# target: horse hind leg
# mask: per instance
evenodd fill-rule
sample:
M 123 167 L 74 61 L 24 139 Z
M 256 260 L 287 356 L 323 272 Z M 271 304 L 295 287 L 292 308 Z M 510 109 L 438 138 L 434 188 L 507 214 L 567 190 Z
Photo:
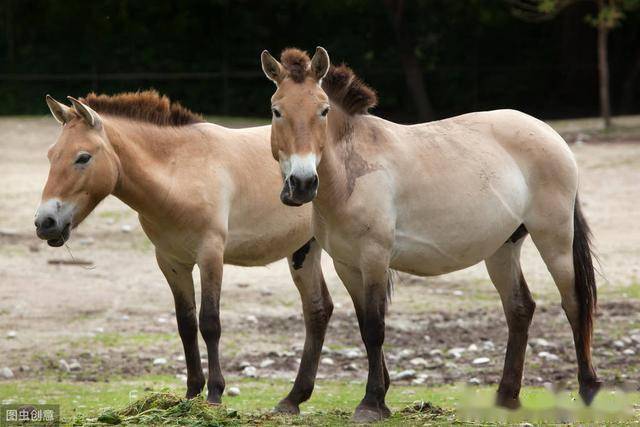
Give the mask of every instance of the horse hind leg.
M 545 207 L 545 214 L 538 215 L 536 219 L 526 224 L 533 241 L 540 253 L 561 295 L 562 306 L 572 329 L 578 366 L 578 378 L 581 397 L 588 406 L 602 386 L 592 362 L 591 345 L 594 313 L 597 300 L 596 289 L 589 238 L 590 234 L 588 226 L 581 212 L 577 197 L 572 212 L 565 207 L 556 209 L 551 206 Z M 548 213 L 554 211 L 554 216 Z
M 535 308 L 535 303 L 532 298 L 522 273 L 520 265 L 520 250 L 526 234 L 514 235 L 513 239 L 508 241 L 494 254 L 485 261 L 489 275 L 500 296 L 508 326 L 508 341 L 502 378 L 498 390 L 496 404 L 513 410 L 520 406 L 519 395 L 522 380 L 529 327 Z

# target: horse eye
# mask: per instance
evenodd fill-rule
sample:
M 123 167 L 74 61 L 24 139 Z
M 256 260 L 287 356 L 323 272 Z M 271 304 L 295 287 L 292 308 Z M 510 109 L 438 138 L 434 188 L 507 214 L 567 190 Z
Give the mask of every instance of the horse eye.
M 280 118 L 281 116 L 281 114 L 279 110 L 275 108 L 272 109 L 273 114 L 276 118 Z
M 80 154 L 79 154 L 75 162 L 75 164 L 81 165 L 84 164 L 88 163 L 92 156 L 88 153 L 82 153 Z
M 326 117 L 329 111 L 329 107 L 326 107 L 323 111 L 322 109 L 321 115 L 322 117 Z

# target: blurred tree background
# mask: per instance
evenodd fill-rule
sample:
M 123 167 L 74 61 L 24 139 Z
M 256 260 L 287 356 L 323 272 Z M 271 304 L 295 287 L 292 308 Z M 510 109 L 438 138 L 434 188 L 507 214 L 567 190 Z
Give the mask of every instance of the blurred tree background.
M 260 71 L 259 54 L 266 47 L 276 56 L 284 47 L 295 46 L 312 51 L 318 44 L 326 47 L 334 63 L 345 62 L 379 92 L 380 104 L 375 114 L 403 122 L 416 122 L 477 110 L 510 107 L 544 118 L 596 116 L 600 113 L 598 69 L 597 25 L 586 25 L 585 17 L 598 16 L 596 3 L 579 1 L 553 10 L 553 19 L 527 20 L 518 15 L 518 5 L 508 0 L 329 0 L 312 2 L 300 0 L 256 1 L 243 0 L 0 0 L 1 31 L 0 53 L 0 114 L 45 114 L 44 94 L 49 93 L 62 100 L 67 95 L 79 96 L 91 91 L 110 93 L 154 87 L 192 109 L 207 114 L 269 117 L 269 98 L 274 89 Z M 610 103 L 613 114 L 640 113 L 640 10 L 630 7 L 607 38 Z

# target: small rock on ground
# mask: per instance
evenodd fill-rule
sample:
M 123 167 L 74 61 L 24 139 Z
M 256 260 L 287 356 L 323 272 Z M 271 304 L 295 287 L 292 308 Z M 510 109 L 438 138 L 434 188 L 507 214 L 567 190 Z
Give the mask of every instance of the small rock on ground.
M 230 387 L 227 391 L 227 395 L 230 396 L 236 396 L 240 395 L 240 389 L 237 387 Z
M 167 364 L 167 360 L 164 358 L 155 358 L 153 361 L 153 365 L 156 366 L 160 366 L 165 365 Z
M 3 367 L 1 371 L 0 369 L 0 376 L 5 379 L 10 379 L 14 378 L 14 375 L 12 371 L 9 367 Z
M 490 361 L 491 360 L 487 357 L 478 357 L 480 358 L 475 358 L 472 362 L 472 364 L 476 365 L 480 365 L 489 363 Z

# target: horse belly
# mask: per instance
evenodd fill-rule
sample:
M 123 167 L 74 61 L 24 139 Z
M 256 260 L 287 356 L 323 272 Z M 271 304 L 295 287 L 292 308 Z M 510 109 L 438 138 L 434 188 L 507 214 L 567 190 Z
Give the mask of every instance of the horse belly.
M 312 232 L 310 222 L 310 213 L 283 206 L 284 208 L 294 211 L 284 215 L 265 214 L 260 220 L 245 222 L 230 227 L 226 241 L 224 258 L 225 263 L 243 266 L 261 266 L 269 264 L 290 255 L 312 238 Z
M 522 223 L 529 195 L 522 175 L 516 170 L 494 174 L 490 181 L 468 181 L 467 185 L 448 189 L 437 199 L 413 201 L 411 208 L 400 212 L 397 219 L 391 267 L 398 270 L 422 276 L 438 275 L 466 268 L 487 258 L 496 252 Z

